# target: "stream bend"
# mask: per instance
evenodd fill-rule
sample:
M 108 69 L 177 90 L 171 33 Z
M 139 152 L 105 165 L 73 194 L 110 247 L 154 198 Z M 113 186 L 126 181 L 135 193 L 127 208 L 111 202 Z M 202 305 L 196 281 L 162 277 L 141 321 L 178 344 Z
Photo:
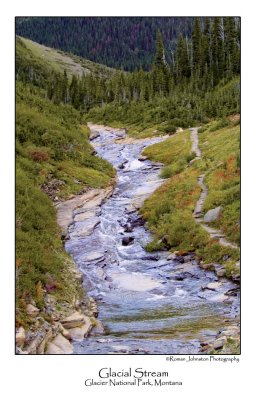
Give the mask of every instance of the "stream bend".
M 77 209 L 74 213 L 74 220 L 69 229 L 69 239 L 66 243 L 66 249 L 71 255 L 84 275 L 84 285 L 87 293 L 98 301 L 99 317 L 106 329 L 106 334 L 94 334 L 80 342 L 74 344 L 75 354 L 199 354 L 200 343 L 213 339 L 219 330 L 231 324 L 237 316 L 239 309 L 239 297 L 224 294 L 238 286 L 222 277 L 220 281 L 212 272 L 199 268 L 196 261 L 190 261 L 180 264 L 167 258 L 170 253 L 163 251 L 148 253 L 143 248 L 151 239 L 151 235 L 140 218 L 137 210 L 145 199 L 164 182 L 159 177 L 160 164 L 153 163 L 149 160 L 139 161 L 141 153 L 146 146 L 165 140 L 161 137 L 140 140 L 135 142 L 123 140 L 126 134 L 118 130 L 109 130 L 102 127 L 94 131 L 92 143 L 99 156 L 109 161 L 117 169 L 117 183 L 113 194 L 102 206 L 97 208 L 92 220 L 79 218 L 79 214 L 87 210 Z M 213 289 L 204 289 L 208 284 L 214 282 Z M 90 222 L 93 227 L 89 235 L 87 227 Z

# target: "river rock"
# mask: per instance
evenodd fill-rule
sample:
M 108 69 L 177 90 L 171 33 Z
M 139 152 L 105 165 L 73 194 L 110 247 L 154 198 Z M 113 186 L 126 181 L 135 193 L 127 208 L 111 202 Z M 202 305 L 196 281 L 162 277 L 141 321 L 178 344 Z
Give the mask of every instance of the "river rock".
M 144 221 L 143 219 L 139 217 L 140 218 L 138 218 L 135 220 L 131 221 L 131 226 L 132 228 L 139 227 L 144 225 Z
M 195 260 L 195 254 L 189 254 L 184 256 L 184 261 L 185 263 L 190 262 L 194 260 Z
M 89 309 L 90 315 L 95 316 L 93 317 L 97 317 L 98 315 L 98 307 L 96 301 L 93 299 L 95 298 L 89 297 Z
M 15 353 L 17 355 L 26 355 L 29 353 L 27 351 L 23 351 L 21 348 L 16 346 Z
M 21 347 L 24 345 L 25 341 L 25 331 L 23 327 L 19 327 L 16 331 L 16 346 Z
M 63 352 L 63 354 L 72 354 L 73 352 L 73 347 L 69 340 L 65 338 L 62 334 L 58 334 L 53 340 L 51 343 L 60 348 Z
M 104 260 L 104 253 L 99 252 L 95 251 L 95 252 L 88 253 L 84 256 L 82 260 L 87 262 Z
M 209 283 L 204 287 L 205 289 L 214 290 L 218 289 L 222 284 L 220 283 L 222 282 L 211 282 Z
M 225 336 L 223 336 L 219 338 L 213 342 L 213 348 L 216 350 L 218 350 L 222 348 L 227 341 L 227 337 Z
M 202 353 L 208 352 L 206 353 L 208 353 L 213 349 L 213 345 L 210 343 L 208 344 L 207 344 L 201 347 L 202 348 L 198 351 Z
M 173 258 L 173 261 L 178 262 L 176 263 L 183 264 L 184 262 L 184 257 L 179 255 L 175 255 L 175 258 Z
M 218 219 L 222 210 L 222 208 L 223 207 L 219 206 L 215 208 L 210 210 L 205 214 L 204 218 L 204 222 L 206 223 L 210 223 Z
M 97 320 L 95 320 L 95 326 L 93 326 L 92 330 L 90 332 L 90 336 L 99 336 L 104 335 L 105 331 L 105 329 L 101 321 Z
M 76 232 L 75 236 L 79 236 L 80 237 L 84 236 L 88 236 L 92 234 L 96 226 L 100 223 L 100 219 L 99 218 L 95 216 L 96 217 L 90 218 L 88 219 L 76 224 Z M 78 225 L 79 224 L 81 225 Z
M 47 347 L 48 341 L 49 343 L 52 339 L 53 334 L 52 333 L 52 329 L 48 329 L 50 330 L 45 334 L 45 336 L 42 341 L 38 346 L 37 350 L 37 354 L 45 354 L 45 348 Z
M 228 291 L 224 293 L 225 295 L 230 296 L 237 296 L 240 290 L 241 289 L 237 287 L 235 288 L 229 289 Z
M 201 263 L 200 262 L 200 267 L 207 270 L 215 271 L 215 265 L 212 263 L 207 264 Z
M 216 273 L 218 277 L 224 277 L 225 275 L 225 269 L 224 268 L 219 270 L 216 272 Z
M 55 343 L 50 342 L 49 344 L 48 342 L 47 348 L 45 354 L 51 355 L 58 354 L 65 354 L 63 350 L 59 347 L 54 344 Z
M 227 337 L 236 337 L 239 333 L 239 328 L 238 330 L 233 328 L 238 328 L 236 327 L 231 327 L 231 329 L 227 329 L 222 331 L 221 334 L 222 337 L 223 335 Z
M 123 246 L 127 246 L 131 244 L 132 242 L 133 244 L 134 238 L 132 237 L 126 237 L 122 239 L 122 244 Z
M 124 226 L 124 232 L 129 233 L 130 233 L 134 230 L 133 229 L 131 225 L 132 224 L 128 224 Z
M 174 275 L 173 279 L 177 281 L 182 281 L 187 278 L 191 278 L 191 274 L 184 272 L 185 273 L 181 273 Z
M 76 312 L 71 315 L 67 317 L 61 321 L 62 326 L 66 329 L 70 329 L 82 326 L 88 317 L 85 316 L 85 315 L 78 312 Z
M 98 131 L 91 131 L 90 135 L 90 139 L 92 140 L 98 138 L 100 136 L 100 132 Z
M 92 327 L 92 324 L 90 318 L 85 316 L 83 325 L 68 330 L 72 340 L 81 341 L 86 337 L 87 337 Z
M 90 218 L 93 218 L 95 215 L 95 210 L 87 210 L 89 211 L 82 212 L 80 213 L 75 215 L 74 220 L 76 222 L 80 222 Z
M 149 254 L 144 256 L 143 257 L 142 255 L 141 260 L 143 260 L 158 261 L 159 260 L 159 256 L 155 255 L 151 255 Z M 160 265 L 162 266 L 167 265 L 169 264 L 164 263 L 166 264 Z
M 128 353 L 130 349 L 130 347 L 129 346 L 121 345 L 115 345 L 111 347 L 113 348 L 115 352 L 126 353 Z
M 210 298 L 212 299 L 209 300 L 216 302 L 227 302 L 229 299 L 229 297 L 221 293 L 219 294 L 218 294 Z
M 107 343 L 113 341 L 110 339 L 100 338 L 96 340 L 96 342 L 101 343 Z
M 26 313 L 30 316 L 34 317 L 38 316 L 39 312 L 39 309 L 31 304 L 28 304 L 26 308 Z
M 75 279 L 81 283 L 83 283 L 83 279 L 84 275 L 83 274 L 80 270 L 75 270 L 73 274 Z
M 240 331 L 240 327 L 235 325 L 231 325 L 226 328 L 228 330 L 232 330 L 236 332 L 237 333 L 241 332 Z
M 41 333 L 43 332 L 38 332 L 36 337 L 31 341 L 25 349 L 28 353 L 29 354 L 38 354 L 37 352 L 38 348 L 43 340 L 44 338 L 44 334 Z
M 231 276 L 232 280 L 235 282 L 240 282 L 240 274 L 233 273 Z
M 144 161 L 148 159 L 148 157 L 146 156 L 140 155 L 138 158 L 139 161 Z
M 63 327 L 64 326 L 60 323 L 58 323 L 58 327 L 59 331 L 66 339 L 71 340 L 71 336 L 69 330 Z

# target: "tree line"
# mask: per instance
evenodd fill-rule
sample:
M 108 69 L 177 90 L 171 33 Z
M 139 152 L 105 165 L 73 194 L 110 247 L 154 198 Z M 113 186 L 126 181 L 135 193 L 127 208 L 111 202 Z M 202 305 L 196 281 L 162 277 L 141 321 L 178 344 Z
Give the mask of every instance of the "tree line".
M 183 32 L 184 36 L 191 36 L 192 23 L 193 17 L 73 17 L 23 17 L 16 19 L 16 31 L 18 35 L 26 37 L 41 44 L 75 54 L 110 67 L 131 71 L 141 68 L 148 71 L 151 67 L 155 49 L 155 33 L 157 29 L 161 29 L 163 39 L 169 55 L 171 55 L 170 51 L 175 48 L 179 33 Z
M 219 17 L 209 18 L 194 18 L 191 39 L 180 33 L 176 50 L 168 57 L 172 60 L 169 63 L 160 30 L 157 31 L 155 56 L 150 71 L 137 70 L 133 72 L 116 71 L 112 76 L 107 78 L 100 75 L 87 74 L 80 77 L 73 75 L 70 81 L 65 71 L 63 75 L 53 72 L 44 83 L 47 97 L 55 103 L 70 104 L 82 112 L 87 112 L 94 107 L 103 107 L 110 103 L 121 105 L 126 105 L 132 102 L 151 102 L 158 98 L 170 98 L 179 92 L 200 93 L 204 94 L 212 90 L 221 83 L 225 84 L 240 74 L 240 19 L 233 17 Z M 31 65 L 28 70 L 22 76 L 36 84 L 39 75 L 31 72 Z M 18 74 L 22 75 L 22 67 Z

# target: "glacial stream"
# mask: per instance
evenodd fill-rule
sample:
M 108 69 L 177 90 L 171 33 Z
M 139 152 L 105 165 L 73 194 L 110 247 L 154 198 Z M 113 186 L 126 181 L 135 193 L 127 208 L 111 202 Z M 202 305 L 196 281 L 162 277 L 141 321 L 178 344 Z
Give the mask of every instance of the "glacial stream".
M 219 330 L 231 325 L 239 313 L 239 296 L 230 296 L 225 294 L 231 289 L 236 289 L 237 285 L 223 278 L 219 280 L 212 272 L 199 268 L 196 261 L 181 263 L 166 258 L 171 254 L 165 251 L 147 253 L 144 249 L 145 244 L 151 241 L 151 234 L 142 223 L 137 208 L 163 181 L 158 177 L 161 166 L 148 160 L 138 161 L 143 150 L 148 145 L 164 140 L 160 138 L 144 139 L 134 143 L 121 139 L 126 135 L 120 131 L 98 128 L 99 135 L 91 140 L 98 155 L 107 160 L 117 169 L 117 183 L 113 195 L 96 211 L 100 221 L 90 236 L 83 236 L 81 226 L 88 222 L 79 219 L 70 226 L 69 231 L 70 238 L 66 243 L 66 249 L 71 255 L 85 276 L 84 281 L 85 289 L 98 303 L 99 317 L 106 329 L 106 334 L 88 337 L 74 344 L 75 354 L 199 354 L 200 344 L 214 339 Z M 203 289 L 211 282 L 219 282 L 214 289 Z M 81 213 L 81 208 L 74 213 Z

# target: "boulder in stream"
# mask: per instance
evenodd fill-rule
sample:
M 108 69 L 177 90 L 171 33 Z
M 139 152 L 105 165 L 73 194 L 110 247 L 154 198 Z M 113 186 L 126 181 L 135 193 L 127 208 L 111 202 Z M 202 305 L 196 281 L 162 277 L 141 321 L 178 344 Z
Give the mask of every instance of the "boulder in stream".
M 148 159 L 148 157 L 143 155 L 140 155 L 138 158 L 139 161 L 144 161 Z
M 128 237 L 124 237 L 122 240 L 122 244 L 123 246 L 127 246 L 133 243 L 134 239 L 134 238 L 130 236 Z
M 129 233 L 131 233 L 133 230 L 132 226 L 130 226 L 132 225 L 128 223 L 128 224 L 124 226 L 124 232 Z
M 62 326 L 66 329 L 70 329 L 82 326 L 85 322 L 86 316 L 78 312 L 76 312 L 71 315 L 67 317 L 61 321 Z
M 92 324 L 90 318 L 85 316 L 83 325 L 68 330 L 72 340 L 81 341 L 86 337 L 87 337 L 92 328 Z

